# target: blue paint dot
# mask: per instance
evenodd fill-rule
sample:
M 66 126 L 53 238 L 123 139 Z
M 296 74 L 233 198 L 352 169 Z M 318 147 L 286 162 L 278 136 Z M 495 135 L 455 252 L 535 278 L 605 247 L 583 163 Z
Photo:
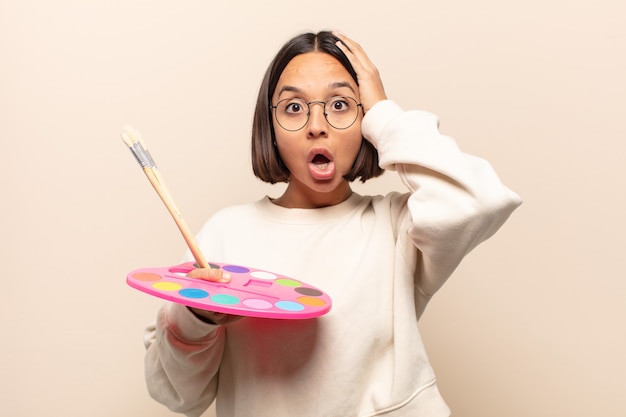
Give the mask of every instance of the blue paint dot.
M 192 288 L 187 288 L 179 291 L 179 294 L 185 297 L 190 298 L 205 298 L 209 296 L 208 292 L 204 290 Z
M 282 310 L 289 311 L 300 311 L 304 310 L 305 306 L 301 304 L 296 302 L 283 300 L 285 301 L 279 301 L 275 303 L 276 307 Z

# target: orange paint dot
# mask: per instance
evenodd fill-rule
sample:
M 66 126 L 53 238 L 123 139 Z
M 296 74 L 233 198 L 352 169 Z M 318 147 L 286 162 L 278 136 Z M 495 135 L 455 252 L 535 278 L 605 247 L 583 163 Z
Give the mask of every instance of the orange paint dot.
M 327 303 L 323 300 L 318 298 L 310 297 L 305 297 L 300 297 L 296 300 L 300 303 L 304 305 L 311 306 L 323 306 Z
M 143 272 L 139 272 L 132 275 L 132 278 L 141 281 L 149 282 L 158 281 L 161 279 L 161 275 L 154 273 Z

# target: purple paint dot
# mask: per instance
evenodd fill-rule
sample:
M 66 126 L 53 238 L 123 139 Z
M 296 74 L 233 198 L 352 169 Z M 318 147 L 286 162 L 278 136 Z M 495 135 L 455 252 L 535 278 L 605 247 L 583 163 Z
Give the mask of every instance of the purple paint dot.
M 226 271 L 233 273 L 248 273 L 250 270 L 248 268 L 240 266 L 234 265 L 227 265 L 222 268 Z

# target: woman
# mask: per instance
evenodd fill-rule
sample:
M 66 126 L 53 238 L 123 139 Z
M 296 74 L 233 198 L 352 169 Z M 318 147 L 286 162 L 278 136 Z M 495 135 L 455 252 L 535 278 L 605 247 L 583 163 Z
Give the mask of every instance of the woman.
M 405 112 L 387 98 L 378 71 L 358 44 L 339 33 L 322 32 L 299 35 L 285 44 L 271 63 L 259 92 L 252 133 L 253 171 L 263 181 L 288 183 L 284 193 L 276 198 L 265 197 L 257 202 L 223 209 L 206 222 L 197 239 L 207 259 L 277 271 L 323 289 L 333 298 L 333 310 L 320 318 L 305 320 L 274 320 L 229 316 L 167 303 L 160 311 L 156 325 L 147 330 L 146 374 L 151 396 L 175 411 L 198 417 L 217 398 L 217 416 L 319 417 L 324 416 L 449 416 L 449 410 L 438 391 L 417 325 L 425 306 L 469 251 L 494 233 L 520 203 L 519 197 L 503 186 L 487 161 L 462 153 L 450 138 L 440 135 L 436 116 L 420 111 Z M 363 181 L 381 174 L 383 169 L 396 171 L 408 188 L 406 193 L 392 192 L 384 196 L 362 196 L 352 191 L 350 183 L 358 177 Z M 220 271 L 197 269 L 190 276 L 212 280 L 224 279 Z

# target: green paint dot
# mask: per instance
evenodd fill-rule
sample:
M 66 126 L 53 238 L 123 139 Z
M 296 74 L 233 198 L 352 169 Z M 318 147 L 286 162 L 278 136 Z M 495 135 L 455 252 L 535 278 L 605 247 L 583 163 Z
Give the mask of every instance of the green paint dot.
M 231 295 L 225 294 L 217 294 L 210 297 L 211 301 L 215 302 L 217 304 L 228 305 L 232 305 L 237 304 L 241 301 L 240 300 L 239 298 Z
M 298 287 L 302 285 L 300 282 L 291 279 L 281 278 L 283 279 L 278 279 L 274 281 L 276 284 L 288 287 Z

